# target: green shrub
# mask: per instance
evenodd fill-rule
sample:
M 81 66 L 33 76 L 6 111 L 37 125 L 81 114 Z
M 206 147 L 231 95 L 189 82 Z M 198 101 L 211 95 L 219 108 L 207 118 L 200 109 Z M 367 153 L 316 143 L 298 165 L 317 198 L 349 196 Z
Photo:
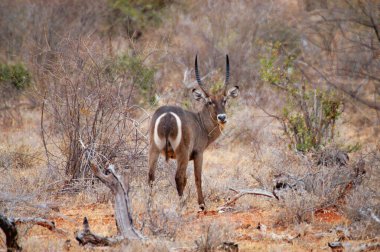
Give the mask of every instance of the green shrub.
M 223 81 L 217 81 L 211 86 L 210 91 L 210 93 L 213 94 L 217 94 L 224 89 L 224 85 L 225 86 Z
M 109 72 L 113 78 L 121 75 L 126 74 L 130 78 L 132 85 L 138 88 L 141 98 L 140 103 L 148 103 L 152 105 L 155 104 L 157 99 L 154 90 L 155 85 L 154 80 L 155 69 L 144 65 L 143 60 L 138 56 L 129 56 L 127 53 L 122 55 L 118 56 L 108 69 Z
M 31 83 L 31 76 L 29 72 L 23 64 L 19 63 L 15 64 L 0 64 L 0 83 L 9 83 L 17 89 L 22 90 L 28 87 Z
M 342 100 L 335 92 L 314 87 L 304 79 L 300 71 L 294 65 L 294 61 L 298 55 L 283 55 L 280 53 L 281 45 L 279 42 L 268 45 L 266 54 L 260 60 L 261 65 L 260 74 L 261 78 L 264 82 L 275 86 L 286 93 L 287 102 L 282 109 L 282 114 L 279 118 L 282 123 L 284 131 L 290 140 L 291 144 L 296 150 L 304 152 L 317 149 L 333 140 L 334 138 L 335 125 L 342 112 Z
M 129 35 L 133 35 L 134 32 L 147 28 L 149 26 L 155 26 L 161 22 L 161 12 L 164 7 L 172 2 L 171 0 L 110 0 L 109 3 L 113 13 L 110 19 L 111 24 L 121 23 L 125 26 Z
M 285 130 L 297 150 L 305 152 L 313 149 L 317 149 L 322 145 L 326 144 L 334 139 L 335 123 L 341 114 L 342 102 L 338 96 L 331 92 L 314 89 L 307 87 L 307 89 L 302 96 L 297 91 L 288 97 L 287 105 L 283 109 L 283 117 Z

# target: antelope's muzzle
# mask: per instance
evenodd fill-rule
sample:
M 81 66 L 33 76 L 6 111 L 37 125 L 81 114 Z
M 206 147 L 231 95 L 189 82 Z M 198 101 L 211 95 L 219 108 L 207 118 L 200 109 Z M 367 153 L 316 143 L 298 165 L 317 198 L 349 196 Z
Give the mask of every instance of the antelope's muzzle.
M 222 124 L 226 123 L 227 122 L 227 118 L 226 114 L 218 114 L 217 117 L 218 122 Z

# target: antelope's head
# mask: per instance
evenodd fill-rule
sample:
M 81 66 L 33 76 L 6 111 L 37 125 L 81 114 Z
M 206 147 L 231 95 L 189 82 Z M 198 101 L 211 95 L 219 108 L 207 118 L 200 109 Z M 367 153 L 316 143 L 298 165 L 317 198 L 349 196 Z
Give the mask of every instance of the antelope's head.
M 200 89 L 194 89 L 192 90 L 194 98 L 198 101 L 202 101 L 207 108 L 210 114 L 210 116 L 220 124 L 224 125 L 227 121 L 227 116 L 225 111 L 225 107 L 227 103 L 230 98 L 236 98 L 239 93 L 239 87 L 235 86 L 228 89 L 229 79 L 229 59 L 227 54 L 226 56 L 226 74 L 223 92 L 220 94 L 212 95 L 205 89 L 200 77 L 198 68 L 197 55 L 195 59 L 195 71 L 196 79 Z

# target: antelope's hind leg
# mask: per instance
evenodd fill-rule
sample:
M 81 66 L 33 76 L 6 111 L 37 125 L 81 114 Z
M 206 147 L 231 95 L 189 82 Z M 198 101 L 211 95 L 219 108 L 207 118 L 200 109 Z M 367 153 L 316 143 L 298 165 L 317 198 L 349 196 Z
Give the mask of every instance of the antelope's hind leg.
M 151 187 L 155 178 L 155 172 L 157 164 L 157 161 L 159 157 L 160 152 L 153 142 L 151 143 L 149 151 L 149 179 L 148 181 L 150 185 Z
M 187 166 L 189 161 L 189 156 L 184 146 L 180 146 L 176 151 L 177 165 L 177 169 L 175 178 L 178 195 L 181 197 L 183 196 L 183 192 L 186 185 L 187 180 L 186 175 Z

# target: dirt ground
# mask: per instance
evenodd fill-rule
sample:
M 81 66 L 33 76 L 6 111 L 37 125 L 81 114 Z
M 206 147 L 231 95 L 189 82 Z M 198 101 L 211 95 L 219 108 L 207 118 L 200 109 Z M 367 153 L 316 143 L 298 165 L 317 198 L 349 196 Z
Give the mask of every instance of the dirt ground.
M 258 226 L 276 227 L 274 222 L 278 209 L 274 206 L 270 209 L 265 210 L 253 207 L 245 211 L 229 212 L 220 213 L 215 210 L 210 210 L 203 213 L 189 212 L 184 212 L 184 220 L 176 236 L 182 245 L 178 246 L 178 241 L 172 241 L 165 245 L 171 251 L 192 251 L 194 247 L 194 241 L 205 235 L 205 227 L 212 225 L 230 225 L 228 232 L 233 232 L 237 239 L 233 241 L 239 245 L 239 251 L 329 251 L 327 243 L 336 239 L 336 235 L 325 231 L 338 224 L 343 224 L 347 221 L 340 213 L 333 209 L 321 210 L 315 213 L 315 220 L 313 225 L 305 224 L 301 226 L 284 229 L 284 227 L 270 228 L 266 230 L 259 230 Z M 58 228 L 64 230 L 66 234 L 60 234 L 38 226 L 29 227 L 20 225 L 21 243 L 26 251 L 83 251 L 83 247 L 79 246 L 73 234 L 81 228 L 84 217 L 88 217 L 91 229 L 94 233 L 107 236 L 114 236 L 117 232 L 111 203 L 104 204 L 93 204 L 71 207 L 59 208 L 59 213 L 65 216 L 52 218 Z M 157 251 L 157 240 L 151 241 L 149 239 L 143 242 L 149 250 Z M 107 250 L 117 250 L 122 249 L 122 245 L 111 248 L 102 247 L 91 249 L 100 251 Z M 280 236 L 297 237 L 292 240 Z M 279 236 L 274 239 L 267 235 Z M 216 231 L 212 228 L 210 232 Z
M 260 167 L 273 157 L 263 152 L 260 160 L 253 162 L 249 156 L 242 157 L 241 153 L 248 147 L 237 143 L 232 149 L 218 143 L 205 153 L 205 167 L 204 171 L 206 200 L 208 204 L 207 212 L 201 213 L 196 212 L 196 198 L 193 174 L 188 174 L 189 181 L 187 187 L 189 198 L 186 208 L 175 213 L 180 217 L 180 221 L 168 218 L 162 225 L 164 229 L 166 224 L 171 230 L 175 225 L 176 232 L 168 237 L 159 232 L 155 235 L 147 234 L 147 239 L 141 242 L 132 241 L 119 244 L 113 247 L 81 247 L 75 239 L 75 232 L 81 230 L 84 216 L 88 218 L 91 230 L 97 234 L 105 236 L 116 236 L 117 232 L 112 201 L 112 197 L 107 188 L 100 188 L 95 196 L 89 191 L 84 191 L 73 194 L 64 193 L 49 197 L 57 203 L 58 207 L 43 217 L 55 222 L 57 228 L 63 230 L 63 233 L 54 232 L 42 227 L 23 224 L 18 226 L 19 234 L 19 242 L 25 251 L 84 251 L 82 250 L 111 251 L 196 251 L 198 244 L 220 244 L 220 242 L 233 242 L 239 245 L 239 251 L 329 251 L 328 242 L 346 239 L 336 227 L 347 227 L 350 223 L 341 210 L 334 208 L 320 209 L 315 211 L 309 222 L 303 222 L 299 225 L 295 222 L 282 220 L 283 211 L 276 200 L 258 196 L 246 195 L 237 200 L 231 211 L 219 212 L 218 208 L 226 201 L 221 195 L 228 194 L 224 190 L 234 182 L 230 177 L 238 179 L 240 188 L 248 187 L 250 183 L 244 184 L 245 177 L 240 174 L 242 170 L 254 166 Z M 159 210 L 163 210 L 177 207 L 177 198 L 172 173 L 168 179 L 164 169 L 176 169 L 172 162 L 163 168 L 157 171 L 162 180 L 156 186 L 158 196 L 154 199 Z M 44 181 L 39 181 L 36 172 L 36 168 L 16 171 L 16 175 L 9 174 L 14 180 L 14 188 L 20 190 L 25 186 L 25 191 L 37 184 L 43 185 Z M 135 202 L 138 215 L 133 216 L 137 229 L 141 228 L 142 223 L 146 217 L 143 202 Z M 144 198 L 144 183 L 139 182 L 132 197 L 138 197 L 140 192 Z M 21 128 L 19 132 L 8 132 L 9 141 L 15 141 L 25 129 Z M 24 137 L 23 141 L 31 146 L 39 136 L 36 134 L 29 139 Z M 5 250 L 4 236 L 0 240 L 0 251 Z M 275 132 L 277 128 L 273 127 L 267 129 Z M 37 134 L 37 125 L 35 129 L 28 128 Z M 222 173 L 218 172 L 224 168 L 228 168 Z M 223 155 L 227 150 L 230 155 Z M 367 242 L 363 240 L 354 243 Z M 262 136 L 268 138 L 267 133 Z M 29 215 L 34 215 L 28 210 Z M 54 195 L 58 192 L 53 190 Z

